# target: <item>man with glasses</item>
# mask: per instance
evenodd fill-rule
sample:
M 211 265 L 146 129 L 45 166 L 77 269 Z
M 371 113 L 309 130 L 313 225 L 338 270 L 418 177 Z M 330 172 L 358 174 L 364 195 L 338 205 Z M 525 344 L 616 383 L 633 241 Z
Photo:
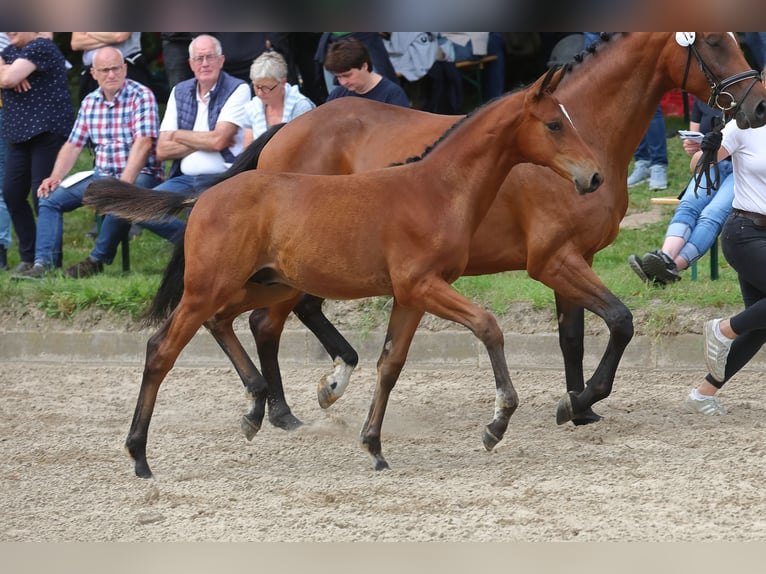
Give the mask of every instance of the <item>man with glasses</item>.
M 172 89 L 160 127 L 157 149 L 159 159 L 172 161 L 167 180 L 154 188 L 175 193 L 190 194 L 208 189 L 215 177 L 226 170 L 243 148 L 245 115 L 244 106 L 250 100 L 251 92 L 247 83 L 228 74 L 222 70 L 225 59 L 218 38 L 203 33 L 192 40 L 189 47 L 189 63 L 195 77 L 181 82 Z M 181 236 L 185 228 L 185 222 L 177 218 L 166 218 L 161 221 L 144 223 L 140 225 L 171 241 Z
M 82 206 L 83 191 L 94 178 L 112 177 L 147 187 L 157 185 L 162 179 L 161 165 L 156 155 L 156 143 L 159 133 L 159 114 L 156 100 L 151 90 L 142 84 L 126 78 L 127 68 L 121 52 L 114 47 L 104 47 L 95 52 L 90 71 L 99 87 L 84 98 L 73 127 L 67 140 L 59 151 L 51 173 L 38 187 L 39 207 L 34 263 L 32 267 L 14 276 L 18 278 L 40 279 L 49 270 L 60 266 L 62 257 L 63 214 Z M 129 223 L 111 216 L 106 216 L 96 240 L 96 244 L 89 258 L 67 270 L 64 274 L 76 277 L 101 271 L 104 263 L 111 263 L 116 253 L 117 246 L 129 227 Z M 73 167 L 83 148 L 88 142 L 92 142 L 95 155 L 94 172 L 66 186 L 61 182 Z

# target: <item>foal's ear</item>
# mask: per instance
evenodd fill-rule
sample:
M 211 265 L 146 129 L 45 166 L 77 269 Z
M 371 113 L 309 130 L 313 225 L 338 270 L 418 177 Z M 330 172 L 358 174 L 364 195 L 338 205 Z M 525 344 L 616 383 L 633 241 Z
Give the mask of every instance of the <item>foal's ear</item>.
M 567 66 L 556 66 L 549 69 L 536 83 L 537 88 L 535 97 L 538 99 L 545 94 L 552 94 L 556 89 L 567 70 Z

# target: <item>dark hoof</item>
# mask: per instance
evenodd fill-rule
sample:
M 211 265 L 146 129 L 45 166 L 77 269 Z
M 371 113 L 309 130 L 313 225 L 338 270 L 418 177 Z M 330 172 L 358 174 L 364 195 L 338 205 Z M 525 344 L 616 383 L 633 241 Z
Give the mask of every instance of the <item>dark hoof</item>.
M 574 410 L 572 400 L 573 392 L 570 391 L 561 399 L 558 405 L 556 415 L 556 421 L 559 426 L 574 419 Z
M 374 468 L 376 471 L 389 470 L 390 468 L 386 460 L 381 457 L 376 457 L 375 462 Z
M 483 445 L 487 451 L 492 451 L 495 446 L 499 443 L 501 439 L 495 436 L 491 433 L 487 426 L 483 434 Z
M 241 422 L 241 429 L 245 437 L 249 441 L 251 441 L 259 431 L 262 425 L 257 424 L 247 417 L 247 415 L 243 415 Z
M 277 417 L 270 417 L 269 419 L 272 425 L 278 428 L 288 431 L 296 429 L 303 425 L 302 421 L 295 417 L 292 413 L 288 412 L 288 413 L 281 415 Z
M 145 461 L 135 461 L 135 473 L 137 477 L 147 479 L 153 478 L 153 475 L 151 471 L 147 462 Z
M 601 421 L 603 417 L 594 412 L 591 408 L 589 408 L 581 414 L 571 420 L 575 426 L 591 424 Z

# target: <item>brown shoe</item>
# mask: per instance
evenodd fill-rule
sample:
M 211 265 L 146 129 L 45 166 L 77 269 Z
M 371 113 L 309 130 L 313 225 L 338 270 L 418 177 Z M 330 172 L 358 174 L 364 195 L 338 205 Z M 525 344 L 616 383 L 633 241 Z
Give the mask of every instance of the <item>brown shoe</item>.
M 67 269 L 64 273 L 65 276 L 76 278 L 84 278 L 103 272 L 103 263 L 94 260 L 90 257 L 87 258 L 75 265 Z

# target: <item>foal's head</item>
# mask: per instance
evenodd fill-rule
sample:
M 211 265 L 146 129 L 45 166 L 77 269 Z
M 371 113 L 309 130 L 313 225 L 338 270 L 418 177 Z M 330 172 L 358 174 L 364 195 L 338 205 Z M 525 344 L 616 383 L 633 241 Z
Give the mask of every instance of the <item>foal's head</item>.
M 518 129 L 516 146 L 529 162 L 546 165 L 563 177 L 573 181 L 579 194 L 594 192 L 603 181 L 598 164 L 591 150 L 581 138 L 564 106 L 552 95 L 565 73 L 564 68 L 550 70 L 533 84 L 525 90 L 523 109 L 524 114 L 522 122 Z

